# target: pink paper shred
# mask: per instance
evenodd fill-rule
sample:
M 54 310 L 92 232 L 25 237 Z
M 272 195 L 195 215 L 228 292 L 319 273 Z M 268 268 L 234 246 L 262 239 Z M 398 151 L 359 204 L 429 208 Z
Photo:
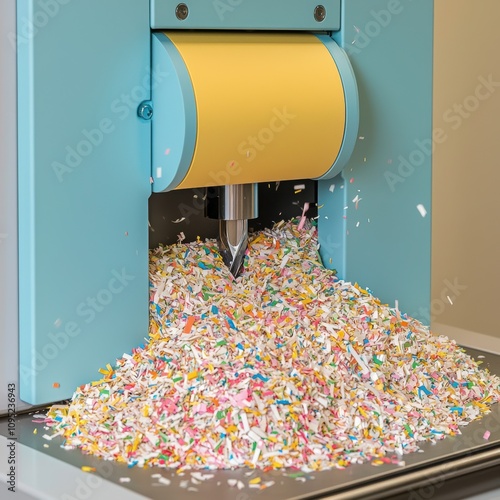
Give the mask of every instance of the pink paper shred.
M 266 470 L 290 468 L 306 471 L 327 469 L 372 460 L 373 464 L 402 463 L 402 455 L 419 450 L 419 441 L 434 441 L 460 433 L 460 427 L 488 412 L 491 404 L 500 400 L 499 378 L 480 368 L 452 339 L 432 334 L 426 326 L 384 304 L 360 286 L 337 279 L 334 273 L 324 267 L 318 254 L 317 230 L 309 221 L 301 223 L 301 232 L 293 220 L 252 236 L 242 276 L 235 280 L 223 263 L 214 241 L 182 242 L 150 252 L 150 329 L 148 341 L 101 370 L 101 378 L 77 388 L 70 404 L 54 406 L 48 413 L 46 424 L 65 438 L 65 448 L 77 447 L 92 455 L 133 465 L 199 469 L 233 468 L 244 466 Z M 256 479 L 252 484 L 263 487 Z

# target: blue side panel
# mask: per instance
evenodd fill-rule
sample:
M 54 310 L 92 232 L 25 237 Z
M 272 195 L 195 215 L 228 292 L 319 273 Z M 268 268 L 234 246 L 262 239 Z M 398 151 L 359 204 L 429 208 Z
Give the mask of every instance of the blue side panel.
M 70 397 L 77 386 L 98 376 L 97 370 L 141 342 L 148 332 L 148 197 L 150 193 L 150 123 L 137 118 L 137 105 L 144 99 L 149 99 L 151 83 L 149 19 L 149 0 L 77 0 L 54 4 L 58 9 L 48 14 L 36 0 L 18 0 L 19 184 L 19 299 L 20 321 L 20 394 L 22 399 L 34 405 Z
M 431 249 L 431 180 L 433 0 L 350 0 L 342 3 L 342 30 L 333 37 L 348 53 L 357 79 L 360 102 L 360 126 L 358 140 L 352 156 L 342 173 L 345 189 L 339 190 L 339 181 L 331 192 L 332 181 L 319 181 L 320 218 L 319 225 L 323 260 L 327 266 L 338 268 L 341 277 L 368 287 L 383 301 L 393 306 L 398 301 L 400 310 L 418 317 L 420 308 L 427 309 L 430 303 Z M 346 224 L 341 247 L 339 234 Z M 423 207 L 427 213 L 425 217 L 421 215 Z M 333 241 L 328 244 L 329 234 Z
M 341 0 L 324 0 L 320 2 L 312 2 L 308 0 L 191 0 L 183 3 L 176 0 L 151 0 L 151 27 L 155 29 L 245 29 L 270 30 L 309 30 L 334 31 L 340 28 L 340 8 Z M 187 17 L 178 17 L 178 5 L 185 5 Z M 318 17 L 315 13 L 318 6 L 324 7 L 325 16 Z
M 338 277 L 345 278 L 346 274 L 346 242 L 347 220 L 343 215 L 347 200 L 347 191 L 342 173 L 330 180 L 318 181 L 319 218 L 318 221 L 320 252 L 324 265 L 328 268 L 337 270 Z

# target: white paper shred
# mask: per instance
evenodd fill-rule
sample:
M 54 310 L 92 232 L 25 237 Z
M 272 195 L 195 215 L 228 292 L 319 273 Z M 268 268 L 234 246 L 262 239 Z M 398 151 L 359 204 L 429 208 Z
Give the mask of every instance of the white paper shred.
M 425 208 L 422 204 L 418 204 L 417 207 L 417 209 L 420 213 L 422 217 L 425 217 L 427 214 L 427 212 Z
M 96 379 L 77 388 L 69 405 L 53 405 L 43 422 L 55 433 L 42 435 L 47 441 L 61 434 L 66 448 L 79 447 L 86 453 L 140 467 L 153 466 L 176 470 L 182 488 L 194 492 L 213 476 L 207 470 L 251 467 L 246 482 L 235 478 L 227 479 L 228 487 L 263 489 L 266 485 L 255 470 L 296 468 L 304 473 L 295 480 L 305 482 L 308 472 L 345 466 L 370 460 L 375 465 L 404 463 L 403 454 L 419 451 L 419 442 L 436 442 L 489 411 L 489 405 L 500 400 L 500 379 L 483 369 L 452 340 L 430 332 L 429 328 L 400 310 L 381 303 L 367 288 L 340 280 L 319 261 L 317 230 L 307 219 L 299 232 L 297 222 L 282 222 L 251 237 L 241 277 L 234 279 L 223 262 L 213 240 L 162 246 L 150 252 L 150 330 L 147 342 L 102 368 Z M 172 483 L 160 474 L 151 474 L 157 486 Z

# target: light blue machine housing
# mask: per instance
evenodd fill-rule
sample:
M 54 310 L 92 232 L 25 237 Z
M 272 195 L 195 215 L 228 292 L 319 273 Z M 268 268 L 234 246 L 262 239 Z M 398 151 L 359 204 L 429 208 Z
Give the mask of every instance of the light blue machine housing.
M 138 105 L 151 99 L 151 87 L 165 76 L 151 62 L 152 29 L 249 29 L 319 31 L 324 38 L 331 36 L 349 55 L 358 86 L 360 131 L 351 156 L 341 174 L 330 180 L 319 180 L 319 236 L 325 265 L 337 269 L 341 278 L 358 282 L 392 305 L 398 300 L 400 311 L 412 313 L 430 304 L 430 216 L 422 217 L 416 205 L 422 205 L 430 212 L 431 190 L 431 154 L 420 151 L 418 144 L 431 137 L 433 0 L 327 0 L 320 6 L 305 0 L 187 0 L 182 4 L 168 0 L 17 0 L 18 101 L 18 165 L 7 166 L 18 171 L 19 299 L 14 312 L 19 315 L 19 378 L 21 399 L 34 405 L 69 398 L 77 386 L 95 378 L 98 369 L 144 341 L 148 330 L 148 200 L 151 193 L 151 121 L 138 117 Z M 401 178 L 398 167 L 419 158 L 412 174 Z M 358 111 L 347 103 L 348 121 Z

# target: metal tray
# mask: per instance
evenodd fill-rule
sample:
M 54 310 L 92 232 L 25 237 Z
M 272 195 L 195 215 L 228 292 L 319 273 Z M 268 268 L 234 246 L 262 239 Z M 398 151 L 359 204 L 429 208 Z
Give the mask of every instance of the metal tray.
M 92 492 L 91 498 L 106 498 L 104 484 L 110 482 L 120 486 L 121 498 L 162 498 L 191 499 L 195 497 L 224 499 L 248 500 L 255 498 L 266 500 L 327 498 L 332 499 L 399 499 L 420 500 L 432 498 L 452 499 L 469 498 L 473 494 L 500 487 L 500 405 L 496 404 L 489 415 L 462 428 L 462 435 L 447 438 L 435 444 L 423 443 L 422 452 L 405 455 L 405 466 L 386 464 L 376 467 L 369 463 L 351 466 L 344 470 L 334 470 L 305 474 L 300 481 L 279 471 L 258 474 L 265 480 L 272 480 L 276 484 L 264 490 L 248 489 L 248 483 L 252 472 L 248 469 L 229 471 L 209 471 L 214 477 L 195 486 L 196 492 L 180 485 L 191 478 L 188 471 L 183 476 L 169 470 L 154 468 L 129 468 L 125 465 L 112 462 L 108 462 L 83 454 L 78 450 L 65 450 L 60 447 L 62 439 L 58 438 L 48 441 L 42 438 L 43 428 L 32 420 L 32 414 L 19 414 L 16 429 L 18 447 L 37 451 L 29 460 L 35 476 L 43 457 L 49 456 L 70 465 L 74 475 L 81 474 L 81 467 L 86 465 L 97 468 L 94 474 L 103 477 L 101 487 Z M 48 475 L 52 485 L 47 491 L 36 490 L 41 495 L 25 498 L 75 498 L 70 495 L 62 496 L 56 492 L 55 484 L 62 480 L 60 469 L 52 465 L 43 474 L 45 481 Z M 484 355 L 483 366 L 495 373 L 500 373 L 500 356 L 472 349 L 466 349 L 473 356 Z M 241 480 L 245 485 L 245 489 L 230 488 L 227 483 L 230 478 Z M 158 473 L 172 482 L 168 486 L 160 484 L 151 476 Z M 3 418 L 0 422 L 0 435 L 7 436 L 7 421 Z M 492 494 L 491 498 L 500 498 L 500 490 Z M 488 440 L 483 437 L 487 429 L 491 434 Z M 119 482 L 124 476 L 131 479 L 126 483 Z M 33 433 L 36 427 L 39 433 Z

